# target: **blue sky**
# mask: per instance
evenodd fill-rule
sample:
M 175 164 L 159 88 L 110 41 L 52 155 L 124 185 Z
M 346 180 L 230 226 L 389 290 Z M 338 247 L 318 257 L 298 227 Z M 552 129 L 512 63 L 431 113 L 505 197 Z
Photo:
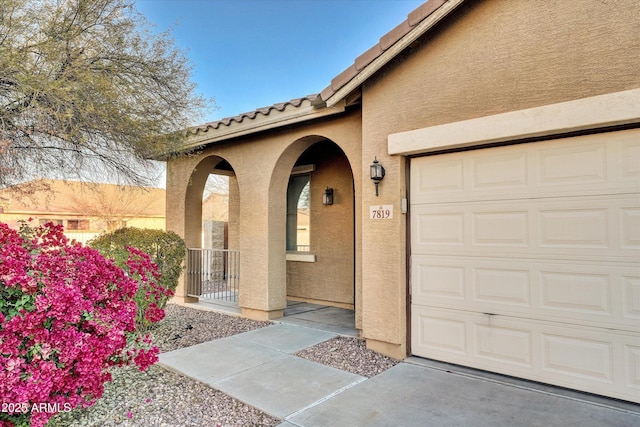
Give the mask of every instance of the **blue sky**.
M 208 115 L 205 121 L 213 121 L 321 91 L 330 84 L 330 80 L 352 64 L 355 58 L 377 43 L 379 38 L 406 19 L 407 14 L 422 4 L 425 0 L 136 0 L 137 9 L 161 31 L 171 28 L 177 47 L 186 50 L 194 68 L 193 79 L 198 86 L 198 91 L 206 97 L 213 97 L 219 108 Z

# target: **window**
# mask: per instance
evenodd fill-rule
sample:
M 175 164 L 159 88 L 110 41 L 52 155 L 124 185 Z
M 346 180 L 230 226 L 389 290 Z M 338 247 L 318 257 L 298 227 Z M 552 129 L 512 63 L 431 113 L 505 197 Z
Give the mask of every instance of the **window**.
M 67 230 L 89 230 L 89 220 L 68 220 L 67 223 Z
M 310 248 L 310 175 L 299 175 L 290 177 L 287 194 L 287 236 L 286 240 L 287 246 L 287 251 L 305 252 L 309 252 Z
M 63 225 L 63 220 L 61 219 L 52 219 L 46 218 L 44 219 L 39 219 L 39 225 L 44 225 L 48 223 L 52 223 L 55 225 Z

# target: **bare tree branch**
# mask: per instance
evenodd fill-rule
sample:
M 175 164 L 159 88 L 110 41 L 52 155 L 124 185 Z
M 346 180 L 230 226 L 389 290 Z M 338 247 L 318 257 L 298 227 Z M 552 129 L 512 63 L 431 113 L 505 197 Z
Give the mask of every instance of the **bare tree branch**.
M 153 34 L 149 23 L 135 9 L 133 0 L 0 0 L 0 188 L 53 170 L 65 171 L 70 178 L 82 178 L 79 174 L 96 172 L 111 174 L 124 184 L 146 185 L 145 168 L 146 159 L 156 153 L 166 152 L 183 137 L 180 131 L 202 119 L 205 111 L 213 106 L 213 100 L 205 100 L 195 92 L 195 86 L 190 80 L 192 69 L 185 55 L 175 47 L 169 33 Z

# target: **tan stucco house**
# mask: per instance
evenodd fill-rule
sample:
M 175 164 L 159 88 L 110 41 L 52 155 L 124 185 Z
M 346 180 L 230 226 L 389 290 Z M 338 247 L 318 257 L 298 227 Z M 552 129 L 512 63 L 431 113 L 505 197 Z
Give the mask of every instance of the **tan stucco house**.
M 399 359 L 415 355 L 623 399 L 640 403 L 640 6 L 636 0 L 598 1 L 428 0 L 337 77 L 322 92 L 191 129 L 186 147 L 198 150 L 196 154 L 167 161 L 167 228 L 184 236 L 190 248 L 200 245 L 203 186 L 209 174 L 230 175 L 229 248 L 240 250 L 240 308 L 243 316 L 265 320 L 281 316 L 289 298 L 356 310 L 356 325 L 370 348 Z M 309 189 L 309 248 L 301 252 L 297 246 L 297 203 L 306 185 Z M 383 179 L 374 184 L 371 168 L 380 164 L 385 170 Z M 180 301 L 193 302 L 183 283 L 176 295 Z M 328 188 L 333 190 L 333 204 L 323 204 Z

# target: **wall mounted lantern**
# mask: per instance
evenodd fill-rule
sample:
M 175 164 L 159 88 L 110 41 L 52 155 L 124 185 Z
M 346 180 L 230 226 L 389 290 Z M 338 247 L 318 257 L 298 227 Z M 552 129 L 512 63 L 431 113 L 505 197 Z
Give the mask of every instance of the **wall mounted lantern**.
M 333 188 L 326 187 L 325 192 L 324 192 L 322 201 L 323 205 L 332 205 L 333 203 L 333 195 L 334 191 Z
M 374 157 L 374 161 L 370 166 L 370 177 L 374 182 L 376 190 L 376 197 L 379 197 L 378 186 L 383 179 L 385 175 L 385 170 L 383 166 L 378 162 L 376 157 Z

